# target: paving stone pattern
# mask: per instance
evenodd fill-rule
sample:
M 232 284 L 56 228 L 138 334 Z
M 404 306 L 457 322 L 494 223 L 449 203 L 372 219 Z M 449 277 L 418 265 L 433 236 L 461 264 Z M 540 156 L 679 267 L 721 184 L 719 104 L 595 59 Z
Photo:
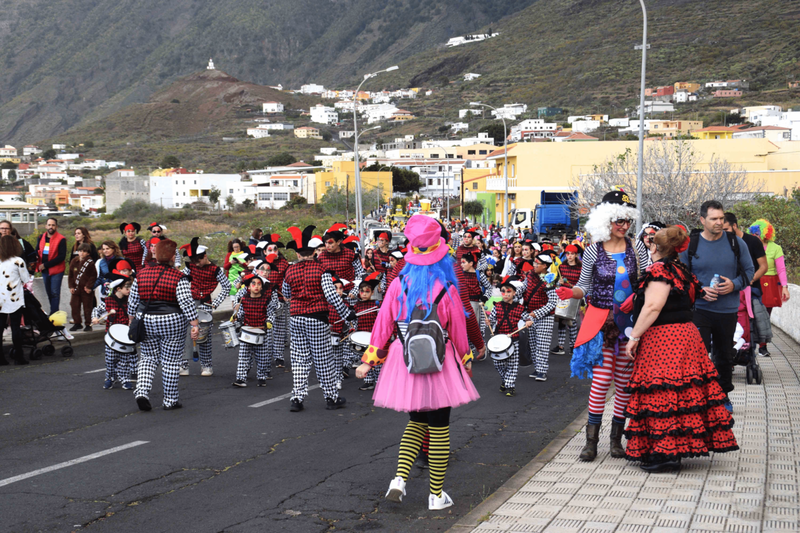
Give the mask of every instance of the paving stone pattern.
M 577 457 L 585 442 L 585 429 L 579 433 L 519 491 L 476 528 L 476 532 L 500 531 L 517 532 L 598 532 L 665 533 L 719 531 L 747 533 L 800 531 L 798 481 L 800 455 L 800 345 L 775 327 L 775 342 L 770 347 L 773 357 L 759 359 L 763 374 L 763 385 L 746 385 L 744 367 L 736 367 L 734 374 L 736 389 L 730 394 L 736 423 L 734 431 L 740 447 L 739 451 L 685 460 L 680 473 L 646 474 L 633 462 L 609 457 L 609 436 L 612 408 L 610 404 L 606 407 L 597 459 L 591 463 L 580 462 Z

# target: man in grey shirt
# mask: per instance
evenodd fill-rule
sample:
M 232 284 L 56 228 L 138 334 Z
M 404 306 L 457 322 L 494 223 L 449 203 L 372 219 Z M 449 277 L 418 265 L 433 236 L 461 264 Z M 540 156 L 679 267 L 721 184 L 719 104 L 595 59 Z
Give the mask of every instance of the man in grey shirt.
M 710 352 L 713 339 L 713 360 L 719 375 L 720 385 L 726 394 L 735 389 L 732 382 L 733 358 L 733 337 L 735 332 L 739 302 L 739 292 L 749 285 L 754 275 L 754 267 L 746 243 L 740 238 L 723 230 L 724 212 L 722 204 L 714 199 L 701 204 L 700 221 L 704 230 L 692 238 L 697 240 L 697 247 L 692 258 L 688 258 L 692 247 L 680 254 L 680 260 L 690 268 L 702 285 L 706 294 L 704 298 L 696 300 L 693 320 L 699 331 L 706 347 Z M 715 289 L 710 287 L 711 281 L 715 274 L 720 275 L 720 283 Z M 726 408 L 732 412 L 732 404 L 727 399 Z

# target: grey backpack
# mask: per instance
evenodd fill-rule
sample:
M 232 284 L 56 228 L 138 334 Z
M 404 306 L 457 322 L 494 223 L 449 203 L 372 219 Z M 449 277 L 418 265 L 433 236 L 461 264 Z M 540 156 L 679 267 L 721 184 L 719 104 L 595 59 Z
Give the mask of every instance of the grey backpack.
M 430 314 L 418 304 L 413 308 L 409 322 L 398 321 L 398 336 L 402 343 L 404 359 L 408 372 L 412 374 L 427 374 L 441 371 L 446 351 L 447 334 L 440 322 L 438 315 L 438 304 L 447 292 L 444 287 L 435 300 Z

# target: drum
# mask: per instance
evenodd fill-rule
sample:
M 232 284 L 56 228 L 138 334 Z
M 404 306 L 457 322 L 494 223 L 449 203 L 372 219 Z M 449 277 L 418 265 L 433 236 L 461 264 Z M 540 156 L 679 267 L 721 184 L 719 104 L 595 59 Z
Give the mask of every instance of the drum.
M 581 299 L 571 298 L 567 300 L 559 300 L 555 312 L 555 317 L 565 324 L 571 325 L 576 319 L 580 308 Z
M 236 323 L 229 321 L 220 324 L 219 328 L 222 333 L 224 341 L 224 348 L 234 348 L 240 345 L 239 339 L 237 335 L 236 328 Z
M 105 336 L 105 344 L 111 349 L 121 353 L 131 354 L 135 352 L 135 343 L 129 339 L 128 335 L 129 329 L 129 325 L 119 324 L 115 324 L 110 326 L 108 331 Z
M 487 351 L 489 351 L 491 358 L 498 361 L 502 361 L 507 359 L 513 355 L 515 351 L 511 335 L 497 334 L 489 339 L 489 340 L 486 344 Z
M 210 333 L 213 323 L 213 317 L 209 312 L 198 309 L 198 315 L 199 329 L 198 338 L 196 341 L 197 344 L 204 344 L 210 341 Z
M 361 331 L 356 331 L 350 335 L 350 342 L 352 349 L 358 353 L 364 353 L 368 347 L 370 343 L 371 332 Z
M 262 345 L 264 342 L 266 334 L 264 330 L 256 328 L 244 326 L 241 329 L 239 339 L 241 342 L 252 345 Z

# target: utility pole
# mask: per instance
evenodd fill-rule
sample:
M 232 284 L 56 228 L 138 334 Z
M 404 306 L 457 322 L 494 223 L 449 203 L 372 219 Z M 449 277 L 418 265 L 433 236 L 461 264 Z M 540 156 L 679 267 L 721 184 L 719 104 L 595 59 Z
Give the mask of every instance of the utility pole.
M 349 174 L 346 174 L 346 196 L 345 194 L 346 202 L 346 220 L 349 227 Z

